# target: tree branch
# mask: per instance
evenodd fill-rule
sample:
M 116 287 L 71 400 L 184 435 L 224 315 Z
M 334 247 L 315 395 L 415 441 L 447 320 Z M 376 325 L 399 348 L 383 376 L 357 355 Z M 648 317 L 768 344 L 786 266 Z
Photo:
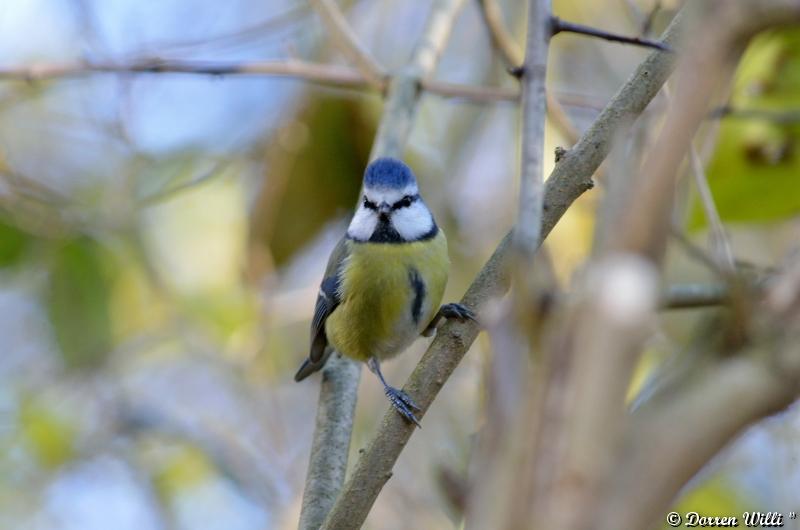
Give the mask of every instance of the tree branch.
M 557 17 L 552 17 L 553 30 L 553 35 L 563 32 L 575 33 L 587 36 L 594 37 L 610 41 L 656 49 L 665 52 L 673 52 L 672 48 L 664 42 L 656 41 L 644 38 L 623 36 L 587 26 L 566 21 L 564 21 Z
M 523 62 L 523 52 L 516 42 L 504 23 L 502 11 L 496 0 L 478 0 L 481 6 L 481 11 L 492 41 L 509 69 L 518 68 Z M 549 90 L 546 94 L 546 105 L 548 115 L 564 137 L 570 144 L 574 144 L 578 138 L 578 133 L 559 101 Z
M 671 72 L 674 64 L 674 55 L 655 51 L 636 70 L 577 143 L 556 166 L 546 183 L 540 238 L 545 238 L 568 208 L 581 194 L 592 187 L 592 175 L 606 156 L 617 133 L 632 122 L 655 96 Z M 345 521 L 351 521 L 355 527 L 362 522 L 389 477 L 396 461 L 415 429 L 401 418 L 394 410 L 387 410 L 378 430 L 361 454 L 334 507 L 324 528 L 345 528 Z M 436 337 L 403 387 L 422 408 L 422 417 L 479 333 L 479 326 L 472 322 L 447 321 L 439 330 Z M 509 284 L 510 232 L 502 241 L 464 295 L 462 302 L 475 310 L 483 309 L 488 300 L 505 295 Z M 664 42 L 674 43 L 683 25 L 682 16 L 679 12 L 665 33 Z
M 368 80 L 372 87 L 382 91 L 385 87 L 386 71 L 360 42 L 349 25 L 344 15 L 333 0 L 310 0 L 322 18 L 342 52 L 353 62 L 364 77 Z
M 730 302 L 730 293 L 727 286 L 720 284 L 678 284 L 667 287 L 661 296 L 660 307 L 663 309 L 687 309 L 722 305 Z
M 306 479 L 298 528 L 302 530 L 315 530 L 319 528 L 333 505 L 346 475 L 353 419 L 357 400 L 357 392 L 361 369 L 359 364 L 334 354 L 329 359 L 322 371 L 322 378 L 309 466 Z
M 325 86 L 359 90 L 384 90 L 390 79 L 385 79 L 380 87 L 374 85 L 357 70 L 344 66 L 316 63 L 295 59 L 246 62 L 182 61 L 148 58 L 130 62 L 120 63 L 86 62 L 57 64 L 43 64 L 21 67 L 0 68 L 0 81 L 21 81 L 31 83 L 50 80 L 81 78 L 99 74 L 179 74 L 213 76 L 268 76 L 296 78 Z M 420 80 L 420 84 L 427 92 L 444 97 L 479 102 L 509 101 L 514 102 L 519 101 L 519 90 L 501 87 L 487 87 L 456 84 L 426 78 Z
M 720 268 L 731 274 L 735 271 L 735 259 L 731 245 L 714 200 L 702 162 L 694 144 L 689 145 L 689 162 L 703 210 L 710 226 L 712 251 Z
M 524 69 L 522 80 L 522 150 L 519 209 L 517 219 L 517 228 L 514 233 L 515 248 L 521 260 L 519 273 L 531 268 L 534 253 L 539 245 L 543 202 L 544 129 L 546 112 L 545 101 L 545 85 L 550 35 L 550 0 L 532 0 L 529 9 L 528 33 Z M 524 272 L 517 280 L 524 280 Z

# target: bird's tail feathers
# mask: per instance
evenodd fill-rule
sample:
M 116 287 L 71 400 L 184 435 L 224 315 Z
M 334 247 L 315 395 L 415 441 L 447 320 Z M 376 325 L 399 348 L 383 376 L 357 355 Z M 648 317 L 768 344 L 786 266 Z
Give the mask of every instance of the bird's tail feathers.
M 306 358 L 294 376 L 294 381 L 299 382 L 323 368 L 328 358 L 333 351 L 331 347 L 326 349 L 321 358 L 317 361 L 312 361 L 310 358 Z

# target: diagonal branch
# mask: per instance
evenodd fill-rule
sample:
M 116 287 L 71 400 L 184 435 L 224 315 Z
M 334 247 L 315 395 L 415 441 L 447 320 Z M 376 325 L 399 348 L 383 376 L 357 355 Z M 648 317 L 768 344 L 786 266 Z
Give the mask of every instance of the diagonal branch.
M 689 151 L 689 161 L 694 180 L 706 218 L 711 228 L 711 245 L 719 266 L 727 272 L 732 274 L 735 270 L 735 259 L 731 245 L 714 200 L 702 162 L 694 144 L 690 144 Z
M 546 182 L 540 238 L 544 239 L 573 202 L 592 186 L 592 176 L 608 153 L 615 137 L 622 128 L 629 126 L 655 96 L 672 71 L 675 55 L 654 51 L 636 70 L 573 148 L 564 155 Z M 324 528 L 345 528 L 344 522 L 351 514 L 357 527 L 363 521 L 382 488 L 391 475 L 393 466 L 416 428 L 407 423 L 392 409 L 384 415 L 378 430 L 361 454 L 336 503 Z M 413 396 L 425 413 L 478 334 L 479 326 L 471 322 L 448 321 L 439 330 L 436 337 L 404 386 L 404 390 Z M 501 242 L 463 297 L 462 303 L 479 311 L 490 300 L 504 295 L 508 291 L 511 232 Z M 683 26 L 683 17 L 679 12 L 665 33 L 664 40 L 669 43 L 676 41 Z
M 361 73 L 375 89 L 382 90 L 385 86 L 386 71 L 361 43 L 349 25 L 344 15 L 333 0 L 311 0 L 312 5 L 316 8 L 340 49 L 356 66 Z

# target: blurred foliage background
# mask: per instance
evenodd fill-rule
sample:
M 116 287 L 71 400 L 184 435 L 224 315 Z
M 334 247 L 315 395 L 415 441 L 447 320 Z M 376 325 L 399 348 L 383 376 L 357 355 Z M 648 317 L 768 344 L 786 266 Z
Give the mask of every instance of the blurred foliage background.
M 347 225 L 382 105 L 379 96 L 268 77 L 163 74 L 99 75 L 34 82 L 0 76 L 0 529 L 276 529 L 296 527 L 317 398 L 317 381 L 295 384 L 290 377 L 307 351 L 309 317 L 327 255 Z M 125 63 L 140 58 L 235 61 L 296 57 L 343 64 L 317 16 L 304 0 L 253 1 L 7 0 L 0 5 L 0 69 L 91 60 Z M 746 54 L 732 90 L 708 121 L 703 148 L 713 193 L 741 260 L 768 267 L 798 241 L 800 226 L 800 32 L 786 31 L 761 36 Z M 425 96 L 405 157 L 420 177 L 423 193 L 449 237 L 453 269 L 446 299 L 457 299 L 513 221 L 518 157 L 518 112 L 511 103 L 473 104 Z M 473 436 L 482 423 L 482 383 L 490 343 L 481 336 L 425 419 L 425 428 L 413 438 L 366 525 L 376 529 L 414 528 L 455 528 L 458 524 L 447 477 L 466 470 Z M 797 415 L 790 412 L 752 429 L 688 486 L 680 507 L 722 516 L 749 508 L 777 511 L 795 509 L 800 478 Z M 560 36 L 553 42 L 549 83 L 579 131 L 584 129 L 647 52 L 572 36 Z M 403 65 L 429 11 L 429 2 L 340 2 L 361 40 L 390 70 Z M 459 83 L 513 86 L 487 36 L 477 2 L 467 2 L 436 77 Z M 659 33 L 677 2 L 643 0 L 555 0 L 557 16 L 627 34 Z M 599 189 L 578 200 L 547 242 L 564 287 L 590 247 Z M 652 369 L 681 353 L 702 310 L 664 314 L 636 380 L 643 383 Z M 651 144 L 667 103 L 658 98 L 608 162 L 606 170 L 633 170 Z M 352 452 L 362 446 L 386 407 L 378 384 L 368 378 L 362 382 Z M 667 276 L 680 282 L 708 280 L 708 271 L 673 244 Z M 687 182 L 684 222 L 697 244 L 705 245 L 704 217 Z M 422 340 L 385 369 L 390 380 L 402 381 L 426 347 Z M 501 2 L 512 30 L 522 42 L 524 1 Z M 550 126 L 546 148 L 569 144 Z

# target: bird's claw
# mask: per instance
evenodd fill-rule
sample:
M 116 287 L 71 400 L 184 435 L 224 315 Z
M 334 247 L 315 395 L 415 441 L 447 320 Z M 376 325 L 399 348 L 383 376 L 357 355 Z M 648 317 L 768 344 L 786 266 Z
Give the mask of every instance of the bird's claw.
M 477 321 L 475 313 L 470 309 L 459 303 L 451 303 L 441 306 L 441 314 L 448 319 L 456 319 L 463 322 L 463 321 L 468 320 Z
M 392 405 L 401 415 L 406 420 L 415 424 L 421 428 L 421 426 L 413 411 L 421 411 L 421 409 L 407 393 L 387 385 L 385 388 L 385 393 Z

